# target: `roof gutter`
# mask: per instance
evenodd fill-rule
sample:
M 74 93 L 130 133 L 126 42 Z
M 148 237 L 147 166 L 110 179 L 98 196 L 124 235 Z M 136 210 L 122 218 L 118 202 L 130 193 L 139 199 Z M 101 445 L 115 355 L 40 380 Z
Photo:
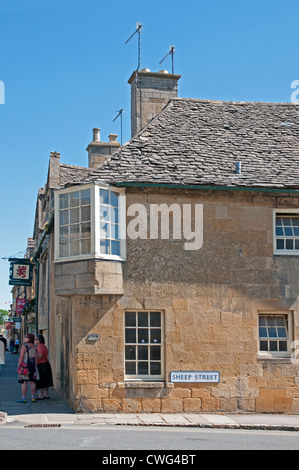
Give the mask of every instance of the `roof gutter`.
M 212 190 L 221 191 L 219 190 L 228 191 L 242 191 L 265 192 L 281 193 L 290 194 L 299 194 L 299 189 L 284 189 L 278 188 L 248 187 L 226 186 L 212 186 L 192 185 L 174 184 L 152 183 L 141 183 L 119 182 L 114 184 L 115 186 L 120 187 L 137 187 L 160 188 L 183 189 L 190 189 L 194 190 L 197 189 L 208 190 Z

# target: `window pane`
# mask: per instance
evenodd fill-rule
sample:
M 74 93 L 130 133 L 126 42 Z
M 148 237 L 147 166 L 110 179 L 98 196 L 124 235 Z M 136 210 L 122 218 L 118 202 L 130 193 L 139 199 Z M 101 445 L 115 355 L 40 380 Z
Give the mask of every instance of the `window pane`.
M 153 375 L 161 375 L 161 363 L 157 362 L 151 362 L 150 365 L 150 374 Z
M 108 206 L 109 202 L 109 191 L 104 189 L 100 189 L 100 203 L 103 204 L 107 204 Z
M 125 342 L 128 343 L 136 343 L 136 330 L 132 328 L 127 328 L 125 331 Z
M 266 318 L 267 322 L 267 326 L 269 327 L 273 326 L 272 327 L 276 325 L 275 319 L 274 316 L 269 316 Z
M 126 312 L 125 317 L 125 326 L 136 326 L 136 313 L 134 312 Z
M 103 238 L 110 238 L 110 224 L 105 222 L 101 222 L 100 225 L 100 237 Z
M 277 243 L 276 245 L 278 250 L 283 250 L 284 248 L 284 240 L 282 239 L 277 239 Z
M 60 227 L 59 232 L 59 239 L 60 241 L 64 241 L 68 240 L 69 236 L 69 227 L 67 226 L 65 227 Z
M 73 208 L 75 209 L 70 209 L 70 222 L 71 224 L 76 223 L 80 222 L 79 221 L 79 208 Z
M 283 352 L 287 352 L 287 341 L 280 341 L 279 344 L 279 351 Z
M 80 254 L 80 250 L 79 241 L 70 241 L 70 256 L 75 256 Z
M 116 223 L 120 222 L 119 221 L 119 212 L 117 208 L 110 207 L 110 212 L 111 222 Z
M 268 351 L 268 342 L 266 341 L 260 341 L 260 351 Z
M 126 374 L 129 375 L 136 375 L 136 363 L 134 362 L 126 362 L 125 371 Z
M 81 192 L 81 205 L 90 204 L 90 190 L 84 190 L 82 191 Z
M 274 327 L 269 327 L 268 330 L 269 337 L 276 338 L 277 336 L 276 328 Z
M 59 225 L 67 225 L 69 222 L 69 211 L 67 210 L 61 210 L 59 213 Z
M 282 220 L 283 225 L 286 226 L 291 226 L 291 218 L 289 217 L 283 217 Z
M 125 359 L 128 360 L 135 360 L 136 358 L 136 347 L 134 346 L 126 346 L 125 349 Z
M 148 347 L 146 346 L 139 346 L 138 349 L 138 360 L 148 360 Z
M 270 351 L 276 351 L 278 350 L 277 345 L 277 341 L 270 341 Z
M 65 242 L 61 243 L 59 243 L 59 256 L 61 257 L 65 257 L 69 256 L 69 244 Z
M 120 243 L 121 242 L 112 240 L 111 243 L 111 254 L 116 256 L 120 256 Z
M 82 224 L 81 225 L 81 238 L 90 238 L 91 236 L 91 227 L 90 223 L 84 223 Z
M 150 346 L 150 359 L 153 360 L 161 360 L 161 350 L 160 346 Z
M 138 343 L 148 343 L 148 330 L 146 329 L 138 329 Z
M 261 326 L 265 326 L 266 324 L 266 320 L 264 316 L 259 316 L 259 325 Z
M 60 209 L 64 209 L 69 207 L 69 196 L 68 194 L 64 194 L 59 196 L 59 207 Z
M 79 224 L 75 224 L 70 226 L 70 239 L 72 240 L 81 238 L 80 237 L 80 226 Z
M 111 232 L 111 238 L 114 239 L 118 240 L 119 238 L 119 226 L 114 224 L 110 224 Z
M 89 205 L 81 207 L 81 220 L 82 222 L 86 221 L 89 221 L 90 219 L 90 206 Z
M 284 227 L 285 235 L 286 236 L 291 237 L 293 236 L 293 232 L 292 227 Z
M 299 217 L 292 217 L 292 220 L 293 226 L 299 227 Z
M 151 343 L 161 343 L 161 330 L 159 329 L 153 329 L 149 330 L 151 331 Z
M 138 362 L 138 374 L 141 375 L 148 375 L 148 362 Z
M 266 337 L 266 338 L 268 337 L 267 332 L 267 328 L 264 327 L 260 327 L 259 330 L 259 336 L 262 337 Z
M 70 207 L 78 207 L 80 205 L 79 192 L 78 190 L 78 192 L 74 192 L 70 193 Z
M 153 327 L 161 327 L 161 316 L 160 312 L 150 312 L 150 326 Z
M 291 239 L 286 239 L 286 249 L 289 250 L 293 250 L 293 240 Z
M 148 327 L 148 313 L 146 312 L 138 312 L 138 326 Z
M 91 240 L 90 238 L 86 238 L 86 239 L 81 240 L 81 254 L 90 254 L 91 252 Z
M 280 338 L 287 338 L 287 333 L 285 328 L 283 327 L 278 327 L 277 330 L 279 339 Z
M 110 245 L 109 240 L 101 240 L 100 243 L 100 253 L 103 254 L 110 254 Z
M 276 227 L 276 235 L 279 236 L 283 236 L 284 234 L 282 227 Z
M 279 326 L 285 326 L 285 324 L 284 317 L 280 316 L 276 316 L 276 325 Z
M 105 206 L 101 206 L 100 209 L 100 219 L 104 221 L 109 221 L 109 207 Z
M 111 191 L 110 196 L 110 204 L 115 207 L 118 207 L 119 203 L 118 202 L 119 198 L 119 194 L 115 192 Z
M 299 250 L 299 239 L 297 240 L 295 240 L 295 249 L 298 250 Z

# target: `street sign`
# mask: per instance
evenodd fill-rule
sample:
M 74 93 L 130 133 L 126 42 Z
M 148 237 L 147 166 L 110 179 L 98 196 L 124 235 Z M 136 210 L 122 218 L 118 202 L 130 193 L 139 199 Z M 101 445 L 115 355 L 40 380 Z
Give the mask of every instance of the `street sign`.
M 220 383 L 220 373 L 216 371 L 172 371 L 170 374 L 170 381 L 176 383 Z
M 12 317 L 13 322 L 17 323 L 21 323 L 22 322 L 22 318 L 20 317 Z

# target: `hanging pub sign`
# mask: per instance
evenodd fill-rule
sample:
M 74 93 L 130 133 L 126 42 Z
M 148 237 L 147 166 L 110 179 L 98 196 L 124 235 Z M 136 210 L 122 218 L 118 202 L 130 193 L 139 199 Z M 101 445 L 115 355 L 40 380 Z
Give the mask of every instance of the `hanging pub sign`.
M 26 302 L 26 299 L 22 298 L 17 298 L 16 301 L 16 314 L 22 314 L 22 311 L 24 306 Z
M 9 258 L 10 264 L 9 285 L 26 286 L 32 286 L 32 264 L 29 259 L 19 259 Z

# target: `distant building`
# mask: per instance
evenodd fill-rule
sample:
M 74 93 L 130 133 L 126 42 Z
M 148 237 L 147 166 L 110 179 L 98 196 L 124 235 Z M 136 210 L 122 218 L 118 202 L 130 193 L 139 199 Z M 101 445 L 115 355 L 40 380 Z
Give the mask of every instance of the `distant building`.
M 93 129 L 93 141 L 87 146 L 89 167 L 80 167 L 61 164 L 59 152 L 51 152 L 47 182 L 38 195 L 34 236 L 37 246 L 33 258 L 39 262 L 38 328 L 48 339 L 55 386 L 77 411 L 170 412 L 299 412 L 299 370 L 296 351 L 299 334 L 299 125 L 298 108 L 295 104 L 228 102 L 177 98 L 177 87 L 180 76 L 145 69 L 133 73 L 129 81 L 132 93 L 132 139 L 120 147 L 114 134 L 107 143 L 101 142 L 99 128 Z

